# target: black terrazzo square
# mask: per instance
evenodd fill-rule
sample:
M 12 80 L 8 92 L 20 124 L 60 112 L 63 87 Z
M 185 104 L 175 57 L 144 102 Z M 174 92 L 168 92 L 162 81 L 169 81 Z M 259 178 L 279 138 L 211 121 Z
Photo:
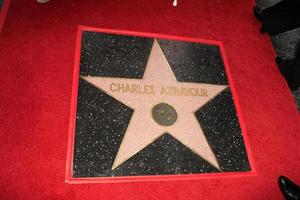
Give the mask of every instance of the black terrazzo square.
M 143 78 L 154 40 L 153 38 L 84 31 L 82 35 L 81 45 L 80 68 L 77 105 L 72 177 L 77 178 L 129 176 L 166 175 L 213 173 L 240 172 L 252 171 L 251 169 L 243 139 L 243 134 L 240 127 L 232 95 L 229 87 L 224 90 L 194 113 L 196 118 L 204 133 L 206 139 L 218 162 L 220 169 L 218 169 L 168 133 L 163 134 L 133 156 L 112 170 L 113 164 L 133 114 L 134 110 L 85 80 L 81 77 L 108 77 L 138 79 Z M 214 85 L 228 85 L 228 83 L 223 61 L 219 47 L 215 45 L 161 39 L 157 39 L 159 45 L 176 78 L 180 82 L 213 84 Z M 188 130 L 191 127 L 184 127 Z

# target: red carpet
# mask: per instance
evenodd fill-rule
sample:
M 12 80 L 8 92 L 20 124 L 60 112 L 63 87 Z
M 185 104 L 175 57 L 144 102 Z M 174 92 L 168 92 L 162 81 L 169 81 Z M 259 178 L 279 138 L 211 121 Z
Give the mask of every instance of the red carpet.
M 266 35 L 259 35 L 259 24 L 252 15 L 252 3 L 241 0 L 231 1 L 180 1 L 178 8 L 173 8 L 170 1 L 148 1 L 144 0 L 124 1 L 100 1 L 96 0 L 78 1 L 59 1 L 55 0 L 45 5 L 37 5 L 34 1 L 20 0 L 12 0 L 0 37 L 0 76 L 1 80 L 0 107 L 0 171 L 0 199 L 127 199 L 269 199 L 282 199 L 276 181 L 278 175 L 283 174 L 300 184 L 300 147 L 300 130 L 299 115 L 287 85 L 276 67 L 273 51 Z M 78 24 L 97 27 L 149 32 L 222 41 L 226 51 L 241 110 L 251 149 L 257 175 L 242 177 L 205 179 L 189 181 L 147 182 L 104 184 L 87 184 L 71 185 L 65 183 L 65 173 L 72 78 L 77 28 Z

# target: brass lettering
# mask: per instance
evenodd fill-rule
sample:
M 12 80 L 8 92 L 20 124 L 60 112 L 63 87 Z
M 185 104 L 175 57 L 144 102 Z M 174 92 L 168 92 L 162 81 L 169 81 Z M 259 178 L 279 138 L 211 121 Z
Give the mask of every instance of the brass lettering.
M 119 89 L 116 88 L 117 84 L 115 83 L 111 83 L 110 86 L 110 90 L 113 92 L 115 92 Z
M 208 97 L 208 93 L 207 89 L 203 88 L 190 88 L 182 87 L 166 86 L 162 86 L 160 89 L 160 95 L 177 96 L 191 96 Z M 111 83 L 109 87 L 110 91 L 115 92 L 131 93 L 136 94 L 147 94 L 151 95 L 155 94 L 155 87 L 152 85 L 129 84 L 120 83 Z

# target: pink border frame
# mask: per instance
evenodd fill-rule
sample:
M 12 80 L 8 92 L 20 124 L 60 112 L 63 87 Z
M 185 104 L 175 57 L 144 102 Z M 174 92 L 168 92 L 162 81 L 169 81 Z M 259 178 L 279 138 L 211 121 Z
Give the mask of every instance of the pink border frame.
M 78 26 L 75 52 L 75 65 L 73 75 L 70 115 L 69 127 L 68 144 L 66 166 L 65 182 L 70 184 L 93 183 L 103 183 L 122 182 L 145 181 L 159 181 L 182 180 L 208 179 L 223 178 L 229 178 L 251 176 L 256 176 L 257 173 L 249 143 L 247 134 L 246 134 L 244 121 L 241 114 L 241 109 L 239 103 L 237 94 L 233 82 L 227 58 L 225 52 L 223 43 L 220 41 L 216 41 L 203 39 L 199 39 L 177 36 L 173 36 L 161 34 L 153 33 L 140 32 L 120 30 L 97 28 L 79 25 L 81 26 Z M 230 87 L 234 100 L 240 125 L 242 132 L 246 150 L 252 171 L 246 172 L 236 172 L 214 173 L 189 174 L 177 175 L 159 175 L 137 176 L 104 177 L 82 178 L 72 178 L 73 166 L 72 167 L 74 144 L 75 135 L 76 113 L 77 98 L 80 60 L 81 40 L 83 31 L 99 32 L 106 33 L 130 35 L 137 36 L 184 41 L 216 45 L 220 47 L 221 53 L 223 60 Z
M 1 9 L 0 12 L 0 34 L 2 29 L 2 28 L 7 15 L 8 9 L 11 2 L 11 0 L 5 0 L 4 3 L 4 4 Z

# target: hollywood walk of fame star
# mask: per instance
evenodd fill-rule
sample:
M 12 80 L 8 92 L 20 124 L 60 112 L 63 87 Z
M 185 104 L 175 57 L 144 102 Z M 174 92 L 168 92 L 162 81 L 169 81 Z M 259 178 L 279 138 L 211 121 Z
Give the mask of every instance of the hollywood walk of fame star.
M 196 111 L 229 86 L 221 85 L 181 82 L 177 81 L 173 72 L 160 47 L 156 39 L 154 41 L 152 48 L 146 67 L 144 75 L 142 79 L 117 78 L 105 77 L 82 76 L 83 79 L 134 110 L 133 114 L 131 118 L 113 164 L 112 169 L 114 169 L 136 154 L 164 134 L 168 133 L 202 158 L 218 169 L 221 170 L 217 160 L 206 139 L 202 129 L 195 116 Z M 176 120 L 168 125 L 164 125 L 158 121 L 153 115 L 153 111 L 154 107 L 161 106 L 161 104 L 167 105 L 176 112 Z M 206 91 L 205 95 L 190 95 L 186 93 L 182 94 L 169 95 L 161 90 L 166 87 L 173 88 L 201 88 L 202 91 Z M 140 86 L 144 88 L 148 87 L 148 92 L 133 92 L 141 90 L 124 90 L 116 88 L 117 85 L 121 86 L 128 85 Z M 163 112 L 162 116 L 167 120 L 173 116 Z

